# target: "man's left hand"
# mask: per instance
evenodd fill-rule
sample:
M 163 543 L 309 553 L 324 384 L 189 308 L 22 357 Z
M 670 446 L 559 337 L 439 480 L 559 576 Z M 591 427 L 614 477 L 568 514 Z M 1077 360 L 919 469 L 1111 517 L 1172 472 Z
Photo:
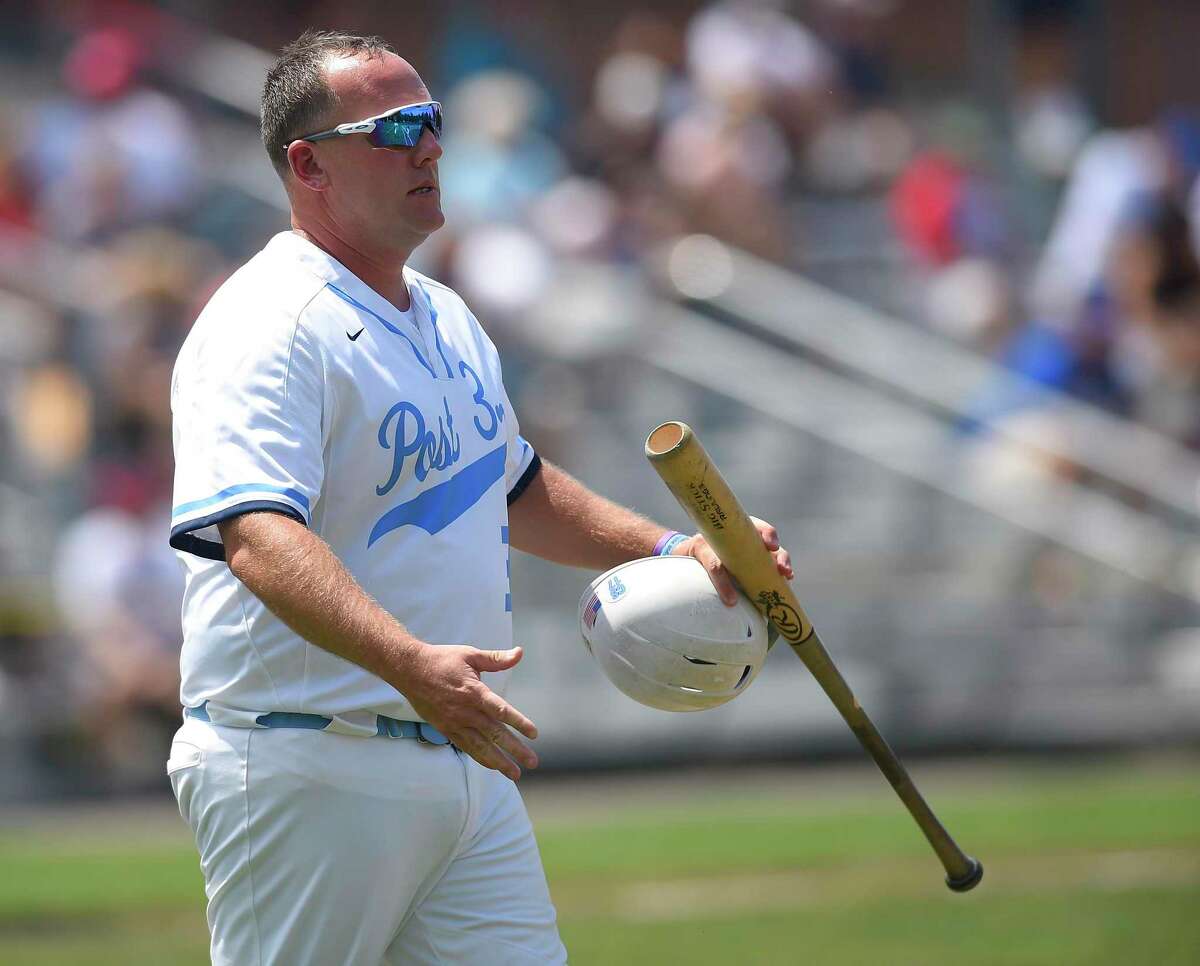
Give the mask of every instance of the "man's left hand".
M 738 592 L 731 575 L 702 534 L 697 534 L 680 543 L 670 554 L 694 556 L 705 568 L 722 601 L 728 606 L 736 604 Z M 778 572 L 790 581 L 794 575 L 789 552 L 780 546 L 778 534 L 774 526 L 755 517 L 750 517 L 762 537 L 764 545 L 775 559 Z

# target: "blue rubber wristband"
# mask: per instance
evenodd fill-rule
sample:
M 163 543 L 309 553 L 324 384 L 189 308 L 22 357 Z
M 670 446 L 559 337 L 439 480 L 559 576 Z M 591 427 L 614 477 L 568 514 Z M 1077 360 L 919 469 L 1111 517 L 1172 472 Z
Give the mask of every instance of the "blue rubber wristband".
M 688 539 L 687 535 L 676 531 L 672 531 L 659 540 L 656 544 L 655 551 L 655 555 L 660 556 L 667 556 L 672 554 L 673 550 Z

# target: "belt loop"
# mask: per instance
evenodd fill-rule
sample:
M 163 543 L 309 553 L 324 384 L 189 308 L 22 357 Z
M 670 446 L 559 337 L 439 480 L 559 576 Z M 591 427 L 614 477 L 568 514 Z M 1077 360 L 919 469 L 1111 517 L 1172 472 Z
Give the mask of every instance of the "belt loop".
M 211 721 L 207 709 L 208 700 L 207 699 L 198 706 L 184 708 L 184 716 L 191 717 L 203 721 Z
M 439 746 L 450 744 L 450 740 L 437 729 L 428 723 L 422 722 L 417 723 L 419 741 Z

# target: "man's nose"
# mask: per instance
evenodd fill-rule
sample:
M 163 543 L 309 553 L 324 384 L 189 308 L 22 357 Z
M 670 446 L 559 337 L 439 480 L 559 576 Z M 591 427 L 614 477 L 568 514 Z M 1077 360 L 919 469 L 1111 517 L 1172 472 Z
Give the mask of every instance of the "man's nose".
M 413 152 L 413 160 L 416 165 L 420 166 L 432 161 L 437 161 L 442 155 L 442 149 L 438 140 L 430 127 L 426 126 Z

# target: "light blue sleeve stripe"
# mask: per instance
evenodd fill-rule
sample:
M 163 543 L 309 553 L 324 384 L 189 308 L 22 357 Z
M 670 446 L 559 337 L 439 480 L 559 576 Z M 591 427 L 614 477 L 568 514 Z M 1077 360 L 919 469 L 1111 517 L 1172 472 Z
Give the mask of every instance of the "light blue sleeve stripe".
M 223 489 L 212 497 L 182 504 L 173 508 L 172 513 L 173 519 L 213 505 L 233 495 L 249 492 L 258 493 L 273 493 L 287 496 L 301 506 L 307 514 L 310 508 L 308 498 L 297 489 L 270 484 L 262 483 L 258 484 L 239 484 Z

